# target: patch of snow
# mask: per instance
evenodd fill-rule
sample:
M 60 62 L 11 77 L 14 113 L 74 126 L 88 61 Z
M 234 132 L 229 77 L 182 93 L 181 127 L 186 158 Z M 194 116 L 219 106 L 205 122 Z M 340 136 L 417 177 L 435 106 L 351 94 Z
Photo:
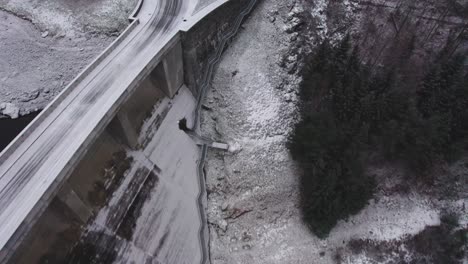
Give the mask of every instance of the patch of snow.
M 329 239 L 339 241 L 343 239 L 358 237 L 364 239 L 370 239 L 380 241 L 387 241 L 401 238 L 407 235 L 413 235 L 418 233 L 423 230 L 426 226 L 440 225 L 439 211 L 433 208 L 429 199 L 416 194 L 413 194 L 407 197 L 399 195 L 391 196 L 383 196 L 378 201 L 372 200 L 369 205 L 358 214 L 349 218 L 348 221 L 340 221 L 330 234 Z
M 13 119 L 15 119 L 19 117 L 19 108 L 15 105 L 11 103 L 1 103 L 0 106 L 0 113 Z
M 228 151 L 231 153 L 237 153 L 241 151 L 242 149 L 242 148 L 241 144 L 237 142 L 232 142 L 234 143 L 230 143 L 229 146 Z
M 274 88 L 270 86 L 264 86 L 268 83 L 266 75 L 261 73 L 257 73 L 258 85 L 249 89 L 244 91 L 245 93 L 249 95 L 244 102 L 244 106 L 245 106 L 249 113 L 247 119 L 251 125 L 258 126 L 266 126 L 270 123 L 277 121 L 281 105 L 281 100 L 275 92 Z

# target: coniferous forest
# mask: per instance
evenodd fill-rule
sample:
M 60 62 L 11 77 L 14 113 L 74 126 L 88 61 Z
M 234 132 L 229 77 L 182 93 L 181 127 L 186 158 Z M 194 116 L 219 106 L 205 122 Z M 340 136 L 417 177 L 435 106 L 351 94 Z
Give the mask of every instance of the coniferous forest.
M 300 90 L 300 111 L 301 121 L 297 123 L 289 141 L 290 152 L 302 169 L 301 182 L 301 206 L 304 219 L 313 233 L 320 237 L 325 237 L 340 219 L 344 219 L 360 211 L 372 196 L 376 185 L 374 178 L 366 173 L 366 167 L 370 157 L 379 156 L 382 160 L 403 164 L 408 176 L 408 181 L 431 182 L 431 169 L 438 165 L 456 160 L 468 149 L 468 76 L 464 64 L 466 57 L 459 54 L 449 54 L 445 48 L 436 57 L 426 71 L 420 76 L 409 75 L 406 71 L 412 62 L 405 61 L 405 55 L 393 63 L 378 65 L 361 61 L 359 46 L 353 46 L 351 38 L 348 34 L 340 43 L 333 45 L 327 40 L 307 59 L 306 66 L 302 72 L 303 80 Z M 406 52 L 411 53 L 411 44 Z

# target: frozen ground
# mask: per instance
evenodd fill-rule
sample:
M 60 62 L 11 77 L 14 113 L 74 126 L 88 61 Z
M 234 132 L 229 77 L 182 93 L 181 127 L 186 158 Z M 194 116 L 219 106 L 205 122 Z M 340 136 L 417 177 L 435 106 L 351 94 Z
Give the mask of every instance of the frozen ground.
M 46 1 L 0 0 L 0 46 L 2 50 L 0 54 L 0 116 L 15 118 L 43 108 L 88 64 L 110 43 L 127 24 L 127 18 L 134 6 L 136 0 L 127 0 L 111 1 L 107 0 L 93 1 L 64 1 L 52 0 Z
M 50 35 L 66 35 L 67 37 L 86 34 L 108 34 L 117 33 L 125 28 L 127 24 L 129 14 L 133 9 L 136 4 L 137 0 L 100 0 L 96 1 L 84 0 L 47 0 L 43 1 L 31 0 L 0 0 L 0 9 L 13 13 L 32 22 L 39 30 L 43 32 L 47 31 Z
M 203 130 L 206 135 L 231 144 L 231 152 L 227 153 L 210 150 L 207 161 L 208 215 L 210 226 L 211 259 L 213 264 L 253 263 L 257 264 L 290 263 L 337 263 L 338 254 L 342 263 L 376 263 L 364 256 L 355 256 L 346 247 L 349 240 L 362 238 L 377 241 L 386 241 L 416 234 L 427 226 L 440 224 L 439 211 L 441 205 L 425 194 L 412 190 L 405 193 L 399 192 L 397 180 L 381 181 L 376 196 L 365 209 L 348 220 L 339 222 L 327 239 L 321 240 L 311 234 L 301 221 L 299 208 L 297 170 L 285 146 L 290 129 L 296 120 L 297 85 L 300 81 L 296 74 L 300 51 L 295 48 L 301 37 L 299 31 L 302 23 L 300 15 L 302 8 L 295 1 L 265 0 L 258 6 L 224 56 L 215 74 L 211 90 L 205 102 L 205 110 L 203 114 Z M 326 6 L 324 1 L 309 11 L 312 17 L 318 17 L 317 26 L 318 40 L 327 33 L 326 18 L 320 15 Z M 375 173 L 388 179 L 399 178 L 398 170 L 375 169 Z M 467 200 L 447 201 L 463 213 Z

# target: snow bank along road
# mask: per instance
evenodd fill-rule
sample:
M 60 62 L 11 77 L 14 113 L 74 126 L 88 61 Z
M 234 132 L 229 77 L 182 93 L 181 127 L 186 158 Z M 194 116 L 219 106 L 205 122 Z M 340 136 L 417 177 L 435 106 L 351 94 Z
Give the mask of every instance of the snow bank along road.
M 19 228 L 26 228 L 30 225 L 36 214 L 45 208 L 48 202 L 54 195 L 62 181 L 73 168 L 91 143 L 104 129 L 116 113 L 120 106 L 163 58 L 166 52 L 179 41 L 178 31 L 188 30 L 198 21 L 215 8 L 229 0 L 219 0 L 194 13 L 199 0 L 145 0 L 139 2 L 138 15 L 131 17 L 132 23 L 122 36 L 64 90 L 22 134 L 0 154 L 0 261 L 11 253 L 9 249 L 13 249 L 19 241 L 17 235 Z

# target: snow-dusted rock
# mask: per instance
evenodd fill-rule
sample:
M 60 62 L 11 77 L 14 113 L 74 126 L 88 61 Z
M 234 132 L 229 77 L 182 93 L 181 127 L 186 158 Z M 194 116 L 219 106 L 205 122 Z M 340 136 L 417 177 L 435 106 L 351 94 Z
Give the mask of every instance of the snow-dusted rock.
M 289 55 L 287 58 L 288 61 L 291 62 L 296 62 L 297 60 L 297 55 Z
M 299 35 L 297 32 L 295 32 L 291 34 L 290 39 L 291 42 L 296 41 Z
M 226 220 L 223 219 L 218 222 L 218 226 L 222 231 L 226 232 L 228 227 L 228 224 Z
M 285 24 L 287 25 L 283 26 L 283 31 L 287 33 L 293 33 L 293 29 L 294 29 L 292 24 Z
M 224 202 L 221 207 L 222 212 L 223 211 L 226 211 L 230 206 L 231 205 L 227 202 Z
M 18 107 L 11 103 L 1 103 L 0 106 L 0 113 L 13 119 L 15 119 L 19 117 L 19 109 Z
M 37 99 L 40 93 L 38 90 L 34 91 L 25 93 L 23 93 L 22 98 L 19 100 L 22 102 L 29 102 L 36 99 L 36 97 Z
M 228 151 L 235 154 L 238 153 L 242 150 L 242 146 L 237 142 L 236 142 L 229 144 L 229 146 Z
M 298 14 L 302 13 L 303 11 L 304 13 L 304 10 L 302 6 L 298 5 L 296 5 L 292 10 L 291 12 L 297 15 Z

